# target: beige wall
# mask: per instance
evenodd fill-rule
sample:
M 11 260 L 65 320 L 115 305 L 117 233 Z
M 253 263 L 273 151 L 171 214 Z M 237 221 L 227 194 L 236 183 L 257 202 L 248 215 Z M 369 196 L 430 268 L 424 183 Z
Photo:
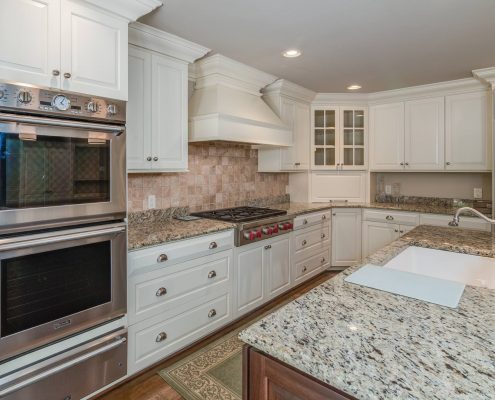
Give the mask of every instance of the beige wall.
M 156 195 L 156 208 L 165 208 L 183 206 L 189 206 L 193 211 L 243 205 L 249 200 L 269 198 L 284 195 L 288 184 L 288 173 L 257 173 L 257 150 L 252 150 L 250 146 L 221 143 L 189 144 L 189 172 L 181 173 L 146 174 L 129 174 L 128 179 L 129 194 L 128 199 L 128 211 L 139 211 L 147 209 L 147 195 Z
M 396 182 L 400 183 L 401 187 L 401 195 L 410 196 L 438 197 L 445 198 L 454 198 L 473 199 L 473 188 L 482 188 L 483 192 L 483 199 L 487 200 L 492 198 L 492 192 L 491 173 L 372 173 L 371 188 L 376 190 L 376 185 L 379 181 L 380 177 L 384 177 L 384 182 L 391 185 Z

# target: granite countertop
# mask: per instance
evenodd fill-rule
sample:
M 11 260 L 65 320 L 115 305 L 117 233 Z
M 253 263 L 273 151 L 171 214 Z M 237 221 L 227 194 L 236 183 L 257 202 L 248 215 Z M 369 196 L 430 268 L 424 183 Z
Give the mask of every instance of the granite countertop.
M 419 226 L 398 240 L 374 254 L 362 263 L 350 268 L 241 332 L 240 339 L 260 350 L 326 383 L 360 399 L 495 399 L 495 290 L 467 286 L 456 310 L 344 282 L 344 278 L 368 262 L 381 266 L 410 245 L 495 257 L 495 240 L 491 233 L 471 230 L 426 226 Z

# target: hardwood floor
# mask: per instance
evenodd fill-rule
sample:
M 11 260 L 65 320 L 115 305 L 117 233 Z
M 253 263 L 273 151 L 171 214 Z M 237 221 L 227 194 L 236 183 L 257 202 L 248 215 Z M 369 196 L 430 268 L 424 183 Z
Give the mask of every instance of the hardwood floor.
M 338 273 L 326 271 L 320 275 L 289 292 L 281 296 L 270 303 L 257 310 L 231 325 L 216 333 L 200 341 L 174 356 L 147 370 L 139 376 L 135 377 L 103 395 L 98 398 L 98 400 L 183 400 L 183 398 L 156 373 L 166 367 L 191 354 L 226 334 L 231 331 L 256 318 L 263 313 L 275 307 L 282 302 L 288 299 L 292 300 L 297 298 L 321 283 L 329 279 Z

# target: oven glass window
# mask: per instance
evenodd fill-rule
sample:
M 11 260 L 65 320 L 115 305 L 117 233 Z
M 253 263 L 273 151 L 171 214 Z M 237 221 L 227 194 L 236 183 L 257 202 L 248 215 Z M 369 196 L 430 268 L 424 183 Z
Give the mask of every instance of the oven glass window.
M 111 298 L 111 245 L 110 241 L 96 243 L 1 260 L 1 336 L 4 337 L 100 305 L 110 302 Z
M 51 136 L 43 136 L 31 134 L 8 134 L 0 132 L 0 208 L 11 209 L 100 202 L 106 202 L 110 200 L 110 141 L 102 139 L 74 138 Z

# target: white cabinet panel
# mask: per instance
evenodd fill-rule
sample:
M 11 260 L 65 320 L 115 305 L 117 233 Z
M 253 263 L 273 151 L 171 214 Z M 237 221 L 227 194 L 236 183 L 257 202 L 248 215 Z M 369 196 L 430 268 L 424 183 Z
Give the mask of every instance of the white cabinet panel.
M 399 225 L 380 222 L 373 222 L 363 221 L 362 244 L 362 256 L 366 257 L 372 254 L 399 238 Z
M 491 156 L 489 135 L 487 125 L 487 92 L 470 93 L 447 96 L 446 101 L 446 166 L 447 170 L 459 170 L 463 171 L 472 170 L 490 170 Z
M 129 81 L 129 95 L 126 130 L 127 138 L 127 168 L 130 170 L 142 170 L 151 168 L 151 97 L 149 94 L 149 88 L 151 88 L 151 53 L 134 46 L 129 46 L 129 75 L 131 78 Z
M 0 78 L 3 80 L 20 82 L 49 87 L 59 87 L 60 76 L 54 76 L 52 72 L 60 70 L 60 0 L 1 0 L 0 5 L 0 13 L 2 20 L 0 27 Z
M 234 292 L 236 299 L 235 305 L 236 309 L 236 315 L 238 316 L 260 305 L 265 301 L 264 294 L 264 267 L 263 262 L 264 246 L 257 244 L 247 249 L 240 250 L 236 257 L 236 276 L 235 280 L 236 288 Z
M 311 173 L 310 181 L 311 187 L 311 202 L 326 202 L 330 200 L 347 200 L 353 202 L 362 202 L 366 201 L 367 195 L 367 174 L 359 172 L 314 172 Z
M 153 170 L 186 170 L 188 161 L 187 140 L 187 90 L 188 68 L 186 63 L 177 61 L 170 57 L 152 54 L 152 86 L 151 90 L 152 106 L 152 142 Z
M 292 163 L 296 170 L 307 170 L 309 167 L 310 139 L 310 105 L 303 103 L 297 102 L 295 103 L 294 126 L 294 159 L 289 161 Z
M 361 257 L 361 209 L 334 209 L 332 215 L 332 223 L 332 266 L 349 266 L 360 261 Z
M 404 102 L 397 103 L 377 105 L 370 107 L 370 170 L 399 170 L 403 169 L 404 157 Z
M 266 287 L 268 292 L 267 295 L 267 299 L 272 298 L 288 290 L 291 284 L 290 273 L 290 235 L 284 235 L 278 240 L 272 243 L 269 248 L 265 248 L 265 263 L 267 276 L 267 282 Z
M 61 59 L 62 89 L 112 98 L 127 100 L 127 83 L 128 33 L 128 23 L 124 20 L 73 1 L 65 0 L 61 6 Z M 63 74 L 71 74 L 68 78 Z
M 405 102 L 405 170 L 444 170 L 444 138 L 445 134 L 444 123 L 444 97 L 431 98 Z

